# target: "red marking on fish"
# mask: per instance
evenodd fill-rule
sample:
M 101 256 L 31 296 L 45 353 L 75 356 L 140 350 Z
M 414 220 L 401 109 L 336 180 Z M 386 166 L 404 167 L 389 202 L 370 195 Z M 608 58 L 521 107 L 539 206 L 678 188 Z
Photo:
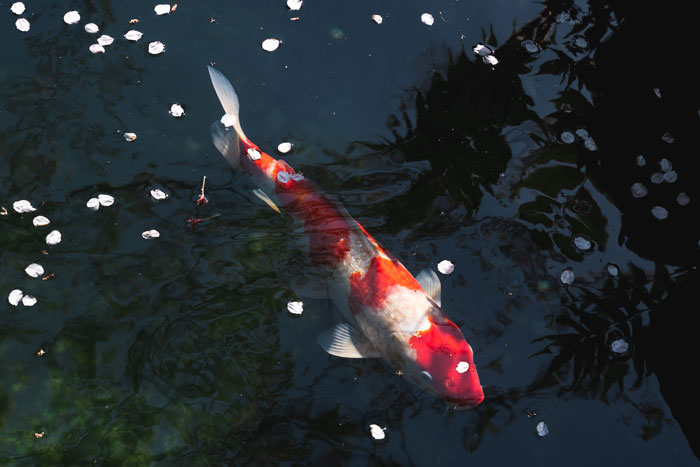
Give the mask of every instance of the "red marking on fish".
M 375 256 L 371 260 L 368 270 L 364 275 L 358 271 L 354 272 L 350 278 L 350 294 L 348 301 L 350 309 L 355 315 L 367 308 L 374 310 L 381 310 L 392 286 L 400 285 L 410 290 L 421 290 L 420 285 L 415 279 L 398 261 L 380 256 Z

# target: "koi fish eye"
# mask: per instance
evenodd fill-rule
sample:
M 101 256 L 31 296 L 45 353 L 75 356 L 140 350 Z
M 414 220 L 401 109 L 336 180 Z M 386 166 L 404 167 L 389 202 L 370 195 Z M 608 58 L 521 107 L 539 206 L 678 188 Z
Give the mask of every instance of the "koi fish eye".
M 429 372 L 425 371 L 422 371 L 421 373 L 421 377 L 427 382 L 432 382 L 432 376 Z

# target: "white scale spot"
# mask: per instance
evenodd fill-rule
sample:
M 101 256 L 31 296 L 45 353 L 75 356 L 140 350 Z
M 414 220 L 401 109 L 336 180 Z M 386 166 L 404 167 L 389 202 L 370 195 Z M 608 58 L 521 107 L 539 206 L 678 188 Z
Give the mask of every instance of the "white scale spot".
M 285 184 L 289 182 L 291 177 L 289 173 L 285 171 L 281 171 L 277 173 L 277 178 L 280 183 L 284 183 Z
M 248 148 L 247 154 L 251 160 L 256 161 L 260 159 L 261 159 L 261 153 L 255 149 L 251 148 L 249 150 Z
M 457 366 L 456 369 L 457 372 L 461 374 L 467 372 L 469 368 L 469 363 L 465 361 L 460 361 Z

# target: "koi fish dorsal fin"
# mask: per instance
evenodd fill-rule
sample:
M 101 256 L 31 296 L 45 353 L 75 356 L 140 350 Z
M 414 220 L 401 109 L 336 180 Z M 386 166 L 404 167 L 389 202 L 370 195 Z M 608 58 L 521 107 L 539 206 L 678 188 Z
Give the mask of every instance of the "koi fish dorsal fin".
M 435 272 L 426 268 L 421 271 L 416 277 L 416 279 L 428 296 L 430 296 L 437 305 L 441 307 L 441 283 Z
M 317 340 L 323 349 L 330 354 L 336 356 L 346 358 L 376 358 L 381 356 L 368 339 L 361 333 L 347 323 L 341 323 L 320 333 Z
M 209 74 L 215 91 L 226 114 L 231 115 L 235 120 L 233 124 L 234 129 L 240 138 L 244 141 L 248 141 L 240 125 L 239 112 L 240 107 L 238 98 L 233 87 L 230 82 L 222 73 L 210 66 L 208 66 Z

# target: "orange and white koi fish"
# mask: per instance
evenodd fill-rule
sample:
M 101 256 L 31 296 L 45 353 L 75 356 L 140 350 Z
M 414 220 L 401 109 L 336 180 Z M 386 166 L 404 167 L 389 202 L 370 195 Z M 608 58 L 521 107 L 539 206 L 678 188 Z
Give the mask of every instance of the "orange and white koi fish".
M 280 207 L 288 214 L 301 222 L 307 239 L 310 263 L 328 280 L 329 296 L 341 311 L 346 321 L 321 333 L 318 340 L 322 348 L 331 355 L 348 358 L 382 358 L 417 385 L 460 407 L 469 408 L 477 405 L 484 399 L 471 348 L 460 330 L 443 312 L 440 305 L 441 286 L 436 273 L 426 269 L 414 278 L 402 264 L 375 241 L 359 223 L 336 201 L 325 194 L 285 162 L 273 158 L 248 139 L 241 128 L 238 97 L 229 81 L 216 69 L 208 67 L 212 83 L 226 114 L 222 120 L 229 126 L 215 122 L 211 130 L 215 146 L 229 162 L 251 176 L 259 188 L 255 193 L 276 210 Z

